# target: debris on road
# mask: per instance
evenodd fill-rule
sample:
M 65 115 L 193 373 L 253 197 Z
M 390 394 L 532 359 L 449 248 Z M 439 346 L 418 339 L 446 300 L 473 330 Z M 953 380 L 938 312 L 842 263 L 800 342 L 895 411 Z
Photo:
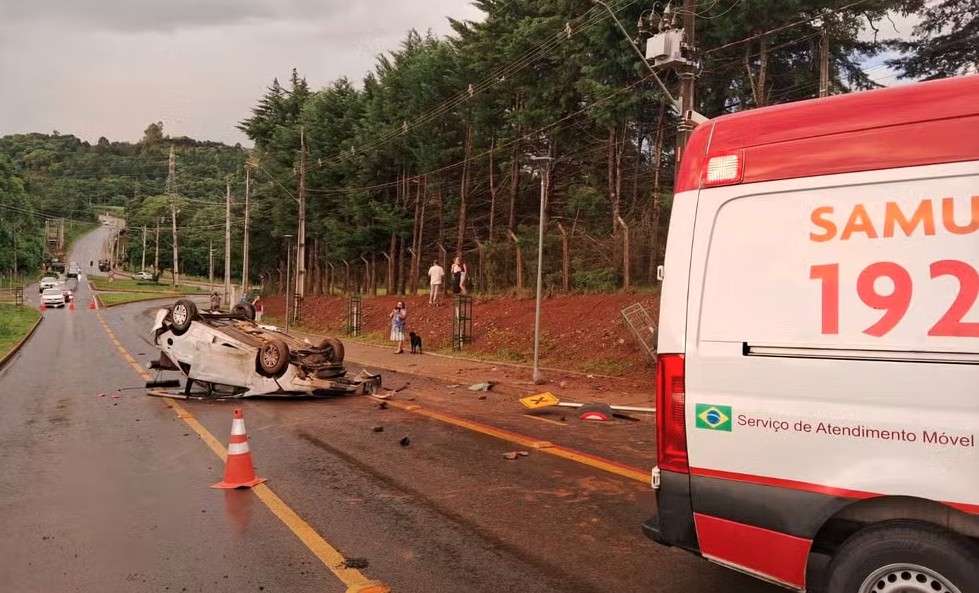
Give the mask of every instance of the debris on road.
M 507 452 L 502 455 L 503 458 L 507 460 L 515 460 L 519 457 L 517 452 Z
M 383 426 L 379 425 L 377 425 L 372 428 L 373 432 L 378 433 L 383 432 Z
M 518 455 L 522 457 L 526 457 L 529 456 L 529 452 L 525 451 L 517 451 Z
M 408 447 L 411 443 L 410 439 L 407 435 L 400 439 L 398 444 L 402 447 Z
M 578 418 L 581 420 L 604 421 L 609 421 L 613 415 L 612 407 L 607 404 L 601 403 L 591 403 L 582 405 L 578 409 Z
M 486 400 L 487 398 L 487 396 L 486 395 L 482 395 L 477 398 L 480 400 Z
M 389 408 L 389 404 L 388 406 L 387 402 L 381 401 L 378 405 L 378 409 L 384 410 Z
M 553 406 L 557 406 L 577 408 L 582 408 L 586 406 L 603 406 L 600 410 L 608 409 L 607 414 L 610 418 L 614 412 L 655 413 L 655 408 L 631 406 L 611 405 L 601 402 L 583 403 L 561 402 L 557 396 L 549 392 L 545 392 L 525 397 L 519 400 L 523 406 L 531 410 L 535 409 Z M 584 412 L 579 412 L 580 417 Z
M 493 386 L 493 382 L 480 382 L 482 383 L 477 383 L 469 386 L 468 389 L 471 391 L 489 391 Z
M 365 569 L 369 567 L 369 561 L 365 558 L 348 558 L 340 565 L 344 568 L 349 569 Z

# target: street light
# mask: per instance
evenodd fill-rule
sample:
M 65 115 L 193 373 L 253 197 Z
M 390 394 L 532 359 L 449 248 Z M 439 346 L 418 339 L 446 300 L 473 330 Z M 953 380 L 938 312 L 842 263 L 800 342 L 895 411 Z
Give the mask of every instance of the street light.
M 541 187 L 539 225 L 538 259 L 535 322 L 534 345 L 534 356 L 532 382 L 537 385 L 543 382 L 539 368 L 540 334 L 540 330 L 542 299 L 542 273 L 545 209 L 550 169 L 554 159 L 549 156 L 531 156 L 530 160 L 537 164 L 541 175 Z
M 287 247 L 287 260 L 285 304 L 285 333 L 288 333 L 289 329 L 289 295 L 290 279 L 291 257 L 291 238 L 295 235 L 287 234 L 282 237 L 286 239 Z

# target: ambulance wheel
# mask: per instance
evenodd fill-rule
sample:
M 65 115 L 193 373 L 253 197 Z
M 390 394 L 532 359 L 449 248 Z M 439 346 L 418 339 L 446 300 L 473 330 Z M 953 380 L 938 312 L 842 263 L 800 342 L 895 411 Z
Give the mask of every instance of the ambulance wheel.
M 174 305 L 170 313 L 171 325 L 171 329 L 174 334 L 180 336 L 190 329 L 192 323 L 198 316 L 198 312 L 196 304 L 192 301 L 188 299 L 179 299 Z
M 862 529 L 850 537 L 834 555 L 828 569 L 827 593 L 969 593 L 979 590 L 979 572 L 975 569 L 979 560 L 979 548 L 963 537 L 929 524 L 910 521 L 890 521 Z
M 251 303 L 241 302 L 234 305 L 232 309 L 232 314 L 250 321 L 254 321 L 256 317 L 256 312 L 253 305 Z
M 276 338 L 272 338 L 263 344 L 258 353 L 257 360 L 258 367 L 261 373 L 270 377 L 276 377 L 281 376 L 288 366 L 289 362 L 289 350 L 286 343 Z
M 341 341 L 335 338 L 329 337 L 325 338 L 319 343 L 318 348 L 323 349 L 329 348 L 331 352 L 329 359 L 331 363 L 342 363 L 344 359 L 345 353 L 344 347 Z

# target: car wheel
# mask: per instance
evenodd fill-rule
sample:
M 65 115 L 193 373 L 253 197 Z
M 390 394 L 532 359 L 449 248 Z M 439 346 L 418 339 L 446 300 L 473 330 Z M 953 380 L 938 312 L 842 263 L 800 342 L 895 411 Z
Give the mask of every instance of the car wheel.
M 260 372 L 266 376 L 275 377 L 281 376 L 288 366 L 290 357 L 288 347 L 284 341 L 276 338 L 269 338 L 262 346 L 259 350 L 257 357 L 257 362 Z
M 979 550 L 967 539 L 929 524 L 909 521 L 893 521 L 865 528 L 850 537 L 834 555 L 828 569 L 827 593 L 969 593 L 979 590 L 979 572 L 975 568 L 979 560 Z
M 344 359 L 345 353 L 344 347 L 341 341 L 335 338 L 328 337 L 325 338 L 319 343 L 318 348 L 324 350 L 329 350 L 328 360 L 332 363 L 342 363 Z
M 181 335 L 190 329 L 192 323 L 198 316 L 198 312 L 196 304 L 192 301 L 188 299 L 179 299 L 174 305 L 170 313 L 171 326 L 172 332 L 176 335 Z
M 255 307 L 251 303 L 241 302 L 234 305 L 232 309 L 232 314 L 250 321 L 254 321 L 256 317 Z

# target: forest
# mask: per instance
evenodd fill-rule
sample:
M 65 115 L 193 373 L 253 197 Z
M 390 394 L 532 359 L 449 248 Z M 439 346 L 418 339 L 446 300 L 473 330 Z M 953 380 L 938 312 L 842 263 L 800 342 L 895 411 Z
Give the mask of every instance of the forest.
M 139 267 L 143 226 L 151 230 L 147 250 L 155 249 L 155 226 L 170 208 L 165 189 L 169 145 L 176 148 L 181 270 L 204 276 L 211 246 L 224 257 L 224 192 L 232 194 L 234 277 L 240 277 L 245 193 L 250 201 L 250 281 L 281 288 L 289 245 L 295 250 L 301 196 L 306 202 L 306 293 L 315 294 L 338 290 L 411 294 L 419 289 L 431 260 L 466 259 L 476 289 L 486 293 L 520 291 L 536 277 L 538 223 L 544 224 L 544 280 L 548 291 L 594 292 L 651 288 L 664 247 L 676 160 L 677 115 L 609 12 L 613 13 L 640 48 L 655 31 L 681 26 L 684 15 L 675 7 L 664 15 L 663 3 L 611 0 L 606 7 L 590 0 L 476 0 L 483 19 L 451 22 L 453 34 L 442 37 L 412 30 L 360 80 L 309 81 L 295 69 L 282 82 L 276 77 L 238 127 L 255 145 L 250 149 L 163 136 L 163 123 L 151 124 L 141 142 L 85 144 L 70 136 L 34 135 L 0 138 L 0 148 L 12 158 L 27 202 L 45 215 L 86 216 L 98 205 L 124 206 L 133 240 L 129 260 Z M 828 63 L 828 94 L 856 92 L 894 83 L 899 78 L 928 79 L 974 72 L 979 59 L 979 18 L 973 0 L 700 0 L 696 10 L 696 109 L 706 117 L 816 97 L 820 89 L 820 57 Z M 890 22 L 895 16 L 913 17 L 917 23 L 912 36 L 898 39 Z M 160 238 L 160 266 L 169 266 L 169 237 Z M 665 84 L 677 94 L 677 75 L 661 71 Z M 10 167 L 0 160 L 0 192 L 8 192 L 4 180 Z M 553 159 L 542 184 L 540 156 Z M 7 227 L 0 227 L 0 242 L 7 241 Z

